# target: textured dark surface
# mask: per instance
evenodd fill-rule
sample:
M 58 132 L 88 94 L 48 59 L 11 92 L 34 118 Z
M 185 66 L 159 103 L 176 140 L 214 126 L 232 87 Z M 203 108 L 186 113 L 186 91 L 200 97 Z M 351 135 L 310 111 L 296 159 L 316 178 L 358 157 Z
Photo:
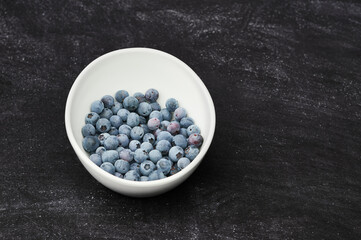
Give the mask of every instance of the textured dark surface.
M 98 238 L 239 239 L 361 239 L 361 41 L 361 4 L 354 1 L 221 1 L 100 1 L 75 2 L 53 1 L 2 1 L 0 3 L 0 101 L 1 140 L 0 145 L 0 239 L 19 238 Z M 181 186 L 161 196 L 148 199 L 136 199 L 125 197 L 108 190 L 93 179 L 80 164 L 67 139 L 64 124 L 64 110 L 67 94 L 75 78 L 87 64 L 97 57 L 112 50 L 135 46 L 151 47 L 168 52 L 188 63 L 202 79 L 213 97 L 217 113 L 217 126 L 213 144 L 199 169 Z

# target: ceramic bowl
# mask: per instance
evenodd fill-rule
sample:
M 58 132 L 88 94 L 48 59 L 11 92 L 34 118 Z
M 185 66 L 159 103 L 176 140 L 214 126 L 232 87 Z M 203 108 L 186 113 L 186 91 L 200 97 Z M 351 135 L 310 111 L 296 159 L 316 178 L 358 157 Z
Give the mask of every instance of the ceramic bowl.
M 146 48 L 130 48 L 113 51 L 94 60 L 79 74 L 70 91 L 66 102 L 65 121 L 66 129 L 69 140 L 76 154 L 85 168 L 95 179 L 108 188 L 116 192 L 133 197 L 148 197 L 158 195 L 174 188 L 183 182 L 194 172 L 201 162 L 210 146 L 215 130 L 215 109 L 211 96 L 202 81 L 192 69 L 179 59 L 162 51 Z M 158 103 L 164 108 L 166 99 L 173 97 L 179 101 L 179 105 L 187 110 L 188 116 L 194 119 L 196 125 L 200 127 L 204 142 L 197 157 L 184 169 L 175 175 L 159 180 L 144 182 L 134 182 L 116 177 L 102 170 L 89 159 L 89 154 L 83 150 L 81 129 L 84 124 L 86 114 L 90 111 L 90 104 L 105 95 L 114 95 L 117 90 L 123 89 L 128 91 L 131 96 L 136 92 L 144 92 L 151 87 L 159 91 Z

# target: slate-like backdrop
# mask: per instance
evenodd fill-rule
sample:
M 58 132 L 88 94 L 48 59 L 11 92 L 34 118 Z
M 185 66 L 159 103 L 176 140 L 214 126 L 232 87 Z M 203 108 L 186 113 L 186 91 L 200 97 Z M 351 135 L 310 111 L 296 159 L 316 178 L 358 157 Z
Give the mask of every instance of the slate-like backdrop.
M 0 4 L 0 150 L 0 238 L 5 239 L 59 239 L 99 238 L 208 239 L 361 239 L 361 233 L 361 24 L 361 3 L 357 1 L 227 1 L 24 1 L 2 0 Z M 217 125 L 213 144 L 198 170 L 181 186 L 161 196 L 148 199 L 133 199 L 112 192 L 95 181 L 80 164 L 67 139 L 64 124 L 64 111 L 67 94 L 74 80 L 84 67 L 98 56 L 113 50 L 135 46 L 156 48 L 171 53 L 185 62 L 201 77 L 213 97 L 217 115 Z

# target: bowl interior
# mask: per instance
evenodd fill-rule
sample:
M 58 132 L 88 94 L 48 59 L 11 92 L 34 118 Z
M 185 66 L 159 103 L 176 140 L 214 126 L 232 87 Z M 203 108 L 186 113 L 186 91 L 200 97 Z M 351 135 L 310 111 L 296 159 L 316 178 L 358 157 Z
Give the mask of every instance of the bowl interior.
M 200 128 L 207 150 L 209 146 L 213 136 L 215 125 L 215 116 L 213 102 L 208 92 L 203 83 L 199 78 L 188 66 L 178 59 L 170 55 L 160 51 L 142 48 L 134 48 L 111 52 L 95 60 L 84 69 L 77 79 L 72 88 L 67 105 L 69 116 L 70 125 L 68 130 L 74 138 L 78 146 L 75 150 L 79 154 L 85 156 L 89 155 L 82 149 L 82 140 L 81 129 L 84 124 L 84 119 L 87 113 L 90 112 L 90 104 L 95 100 L 101 99 L 101 97 L 108 94 L 114 96 L 116 91 L 122 89 L 127 90 L 131 96 L 136 92 L 140 92 L 144 93 L 148 88 L 156 88 L 159 92 L 159 97 L 158 102 L 164 109 L 166 100 L 172 97 L 178 100 L 181 107 L 186 109 L 189 117 L 193 118 L 195 122 Z

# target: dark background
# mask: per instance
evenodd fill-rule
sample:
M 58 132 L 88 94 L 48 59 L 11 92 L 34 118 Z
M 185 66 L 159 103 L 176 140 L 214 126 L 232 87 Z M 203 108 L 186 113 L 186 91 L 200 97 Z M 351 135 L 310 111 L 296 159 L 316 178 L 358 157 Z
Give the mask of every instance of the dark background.
M 356 1 L 113 1 L 23 1 L 1 0 L 0 5 L 0 47 L 1 51 L 0 102 L 1 139 L 0 148 L 0 239 L 82 238 L 241 239 L 361 239 L 361 233 L 361 37 L 361 3 Z M 87 64 L 101 55 L 113 50 L 134 46 L 156 48 L 167 52 L 186 62 L 202 79 L 212 95 L 216 107 L 217 125 L 212 145 L 199 168 L 187 181 L 174 190 L 158 197 L 143 199 L 128 198 L 108 190 L 90 176 L 77 158 L 67 138 L 64 125 L 64 114 L 67 95 L 75 78 Z

